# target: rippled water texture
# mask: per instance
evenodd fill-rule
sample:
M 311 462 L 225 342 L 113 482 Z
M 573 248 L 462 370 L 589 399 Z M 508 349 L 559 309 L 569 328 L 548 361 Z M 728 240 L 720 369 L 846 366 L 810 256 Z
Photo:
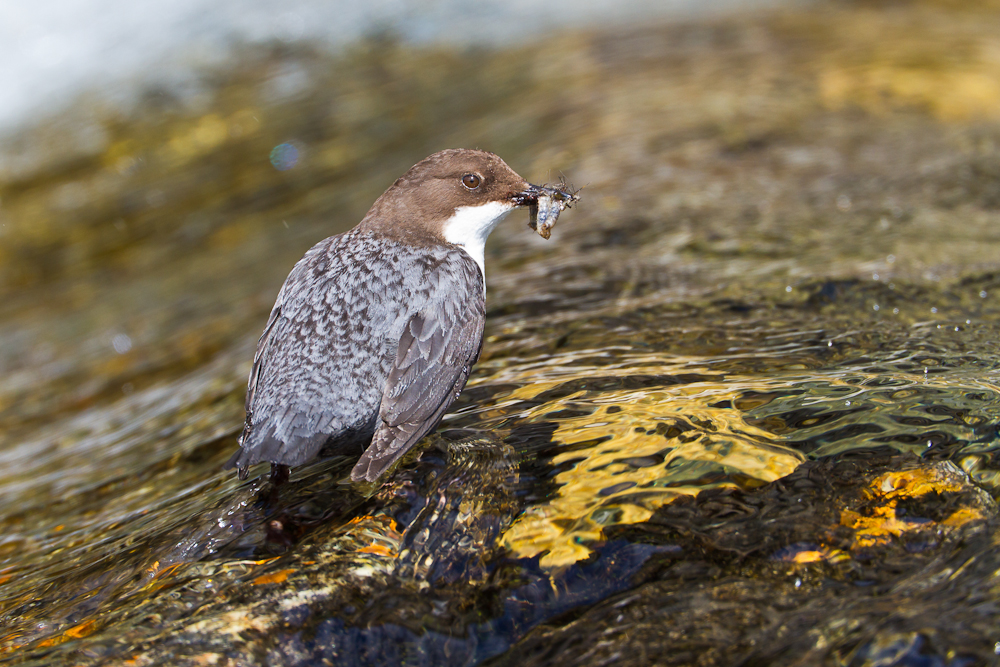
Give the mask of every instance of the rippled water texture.
M 568 33 L 508 51 L 416 48 L 380 38 L 332 55 L 305 45 L 247 49 L 226 65 L 198 74 L 198 86 L 150 88 L 128 112 L 83 99 L 74 111 L 25 131 L 0 160 L 0 662 L 14 665 L 299 664 L 678 665 L 991 665 L 1000 625 L 997 544 L 1000 294 L 1000 71 L 995 54 L 997 8 L 928 2 L 828 7 L 612 33 Z M 282 279 L 311 243 L 352 226 L 393 178 L 434 149 L 465 145 L 493 149 L 534 183 L 566 177 L 585 190 L 546 243 L 526 228 L 527 215 L 510 217 L 487 248 L 488 320 L 483 360 L 441 427 L 380 486 L 352 485 L 350 456 L 311 464 L 274 490 L 262 465 L 244 483 L 222 470 L 242 426 L 245 383 L 254 346 Z

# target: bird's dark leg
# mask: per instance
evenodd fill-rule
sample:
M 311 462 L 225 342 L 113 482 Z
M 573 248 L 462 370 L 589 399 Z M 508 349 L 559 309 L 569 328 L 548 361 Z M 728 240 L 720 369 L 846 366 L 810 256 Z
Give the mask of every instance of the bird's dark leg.
M 289 479 L 289 466 L 275 463 L 271 463 L 269 480 L 269 484 L 261 489 L 261 498 L 264 498 L 266 492 L 266 501 L 273 506 L 277 506 L 281 488 Z
M 288 481 L 290 473 L 289 472 L 289 466 L 280 464 L 272 463 L 271 467 L 269 480 L 272 486 L 276 489 Z

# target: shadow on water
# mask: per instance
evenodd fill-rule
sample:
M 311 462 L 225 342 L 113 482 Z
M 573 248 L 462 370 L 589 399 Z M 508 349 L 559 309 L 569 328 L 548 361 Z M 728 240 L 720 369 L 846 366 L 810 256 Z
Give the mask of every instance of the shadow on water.
M 375 40 L 333 57 L 304 45 L 251 52 L 204 75 L 207 98 L 151 89 L 130 114 L 81 108 L 93 132 L 52 152 L 46 143 L 4 162 L 0 187 L 0 313 L 0 663 L 21 665 L 356 664 L 980 665 L 993 661 L 998 612 L 995 494 L 1000 493 L 998 364 L 1000 240 L 993 178 L 1000 160 L 1000 132 L 985 100 L 999 99 L 988 4 L 964 9 L 928 2 L 837 6 L 618 33 L 566 34 L 524 50 L 450 52 Z M 310 243 L 352 225 L 394 176 L 435 148 L 471 144 L 494 149 L 531 180 L 559 168 L 589 187 L 546 245 L 516 221 L 499 230 L 489 248 L 489 311 L 483 361 L 442 426 L 379 487 L 350 484 L 350 456 L 310 464 L 275 491 L 262 465 L 244 483 L 220 469 L 235 447 L 252 349 L 282 278 Z M 26 135 L 52 138 L 65 128 L 54 122 Z

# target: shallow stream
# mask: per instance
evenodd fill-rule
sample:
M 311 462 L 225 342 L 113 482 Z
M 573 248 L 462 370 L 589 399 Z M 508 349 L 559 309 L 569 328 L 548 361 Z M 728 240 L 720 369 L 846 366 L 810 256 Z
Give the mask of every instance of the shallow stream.
M 996 496 L 1000 491 L 1000 226 L 1000 65 L 995 57 L 995 10 L 900 2 L 879 8 L 849 5 L 610 33 L 572 33 L 513 52 L 434 50 L 375 40 L 333 56 L 305 45 L 252 50 L 203 75 L 197 92 L 152 88 L 127 112 L 91 102 L 38 126 L 6 153 L 0 191 L 0 663 L 16 665 L 351 664 L 968 665 L 992 664 L 1000 638 Z M 585 190 L 546 243 L 512 215 L 487 247 L 488 320 L 483 360 L 441 428 L 380 487 L 350 484 L 351 458 L 331 459 L 293 471 L 291 482 L 275 492 L 262 465 L 244 483 L 220 468 L 235 448 L 253 347 L 284 275 L 311 243 L 352 226 L 393 178 L 432 150 L 463 145 L 493 149 L 532 182 L 558 180 L 560 171 Z

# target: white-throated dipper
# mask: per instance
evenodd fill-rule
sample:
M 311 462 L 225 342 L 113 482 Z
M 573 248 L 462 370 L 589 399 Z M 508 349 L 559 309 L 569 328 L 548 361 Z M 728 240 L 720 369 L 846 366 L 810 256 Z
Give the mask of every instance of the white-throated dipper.
M 464 387 L 481 351 L 485 314 L 484 243 L 494 227 L 518 206 L 531 206 L 532 224 L 541 208 L 543 224 L 536 230 L 546 237 L 559 212 L 577 197 L 566 189 L 530 185 L 495 154 L 478 150 L 461 149 L 438 152 L 416 164 L 383 193 L 355 229 L 319 242 L 295 265 L 282 287 L 257 346 L 246 398 L 246 420 L 238 451 L 226 464 L 246 479 L 249 466 L 264 461 L 272 463 L 272 479 L 284 480 L 289 466 L 301 465 L 324 453 L 368 445 L 350 474 L 353 480 L 374 481 L 437 425 Z

